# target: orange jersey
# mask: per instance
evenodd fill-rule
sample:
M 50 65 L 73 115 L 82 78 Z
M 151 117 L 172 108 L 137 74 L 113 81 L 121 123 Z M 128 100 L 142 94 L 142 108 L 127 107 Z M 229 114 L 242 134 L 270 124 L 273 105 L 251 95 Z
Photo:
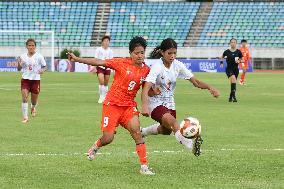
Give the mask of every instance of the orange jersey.
M 105 105 L 130 106 L 135 106 L 137 105 L 135 101 L 134 100 L 139 89 L 144 81 L 150 70 L 150 69 L 147 65 L 143 63 L 141 68 L 138 66 L 134 64 L 130 58 L 115 58 L 111 59 L 105 60 L 106 66 L 110 68 L 115 70 L 115 74 L 113 82 L 109 91 L 108 92 L 104 102 Z
M 250 56 L 249 49 L 246 47 L 243 48 L 242 46 L 239 50 L 242 52 L 243 58 L 245 63 L 249 63 L 247 62 L 252 58 Z

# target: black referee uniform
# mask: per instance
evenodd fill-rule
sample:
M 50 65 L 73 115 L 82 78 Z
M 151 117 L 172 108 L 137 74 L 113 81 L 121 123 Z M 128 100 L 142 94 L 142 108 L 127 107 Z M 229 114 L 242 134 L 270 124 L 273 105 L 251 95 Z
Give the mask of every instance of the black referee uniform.
M 239 74 L 239 70 L 237 61 L 243 57 L 243 56 L 240 50 L 238 49 L 237 49 L 233 52 L 229 49 L 227 49 L 227 50 L 223 52 L 223 56 L 226 60 L 227 63 L 226 72 L 227 77 L 229 78 L 233 75 L 237 78 Z M 231 90 L 229 100 L 229 102 L 237 102 L 236 95 L 235 96 L 236 90 L 236 83 L 231 83 Z M 221 64 L 223 63 L 222 61 Z
M 239 74 L 239 70 L 238 65 L 236 62 L 237 60 L 242 58 L 243 56 L 240 50 L 239 49 L 235 49 L 237 50 L 233 52 L 231 50 L 227 49 L 227 50 L 223 52 L 223 57 L 226 58 L 227 65 L 226 70 L 226 74 L 228 78 L 232 76 L 233 74 L 237 78 Z

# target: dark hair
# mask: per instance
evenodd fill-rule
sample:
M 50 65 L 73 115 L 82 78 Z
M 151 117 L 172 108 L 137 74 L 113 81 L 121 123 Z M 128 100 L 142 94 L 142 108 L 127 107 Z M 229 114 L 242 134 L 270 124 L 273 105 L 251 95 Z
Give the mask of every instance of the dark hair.
M 108 39 L 110 42 L 111 37 L 110 39 L 110 36 L 106 36 L 108 35 L 104 36 L 103 36 L 101 40 L 102 42 L 106 39 Z
M 237 39 L 236 38 L 232 38 L 231 37 L 230 42 L 233 40 L 235 40 L 237 43 Z
M 26 41 L 26 46 L 27 46 L 29 42 L 33 42 L 35 45 L 36 47 L 36 41 L 34 39 L 30 38 Z
M 145 50 L 147 46 L 147 42 L 143 37 L 139 36 L 134 36 L 136 37 L 133 37 L 129 43 L 129 51 L 132 52 L 133 52 L 136 47 L 141 46 L 145 49 L 143 50 Z
M 150 54 L 150 58 L 157 59 L 162 57 L 161 52 L 161 51 L 165 51 L 169 49 L 173 48 L 177 49 L 177 43 L 171 38 L 166 38 L 168 39 L 164 39 L 161 43 L 161 45 L 157 46 Z
M 247 40 L 243 39 L 242 38 L 241 43 L 247 43 Z

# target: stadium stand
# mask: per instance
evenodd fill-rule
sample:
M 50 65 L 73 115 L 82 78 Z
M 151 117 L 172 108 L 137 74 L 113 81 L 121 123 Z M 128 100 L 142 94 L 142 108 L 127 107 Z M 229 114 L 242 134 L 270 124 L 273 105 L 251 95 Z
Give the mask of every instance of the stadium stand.
M 97 8 L 97 2 L 22 2 L 0 2 L 0 13 L 1 19 L 0 26 L 0 30 L 55 30 L 55 38 L 56 42 L 59 42 L 60 46 L 90 46 L 90 42 Z M 27 38 L 32 37 L 32 34 L 25 34 L 14 36 L 10 36 L 16 34 L 9 34 L 0 35 L 0 45 L 3 46 L 14 45 L 19 46 L 23 46 Z M 9 39 L 13 37 L 13 41 Z M 15 36 L 18 39 L 14 40 Z
M 283 17 L 284 11 L 284 2 L 237 2 L 233 3 L 223 2 L 215 2 L 212 9 L 206 24 L 203 30 L 201 35 L 197 46 L 208 46 L 215 47 L 222 46 L 227 46 L 229 40 L 233 37 L 240 39 L 246 38 L 249 41 L 251 46 L 256 47 L 284 47 L 284 21 Z
M 112 42 L 112 46 L 127 46 L 130 39 L 131 38 L 136 35 L 141 35 L 148 39 L 148 46 L 155 46 L 161 42 L 161 40 L 167 37 L 171 37 L 175 39 L 181 47 L 186 38 L 192 23 L 201 2 L 174 2 L 176 3 L 168 2 L 147 2 L 112 2 L 110 12 L 108 25 L 107 32 L 111 34 L 113 40 Z
M 252 47 L 274 47 L 279 48 L 284 47 L 284 2 L 215 2 L 209 6 L 204 2 L 108 2 L 104 4 L 96 2 L 16 2 L 0 1 L 0 30 L 55 30 L 55 41 L 59 47 L 89 47 L 95 45 L 99 45 L 101 37 L 106 33 L 110 34 L 112 38 L 111 46 L 118 47 L 124 47 L 128 45 L 129 39 L 136 35 L 141 35 L 148 39 L 149 46 L 156 46 L 163 39 L 167 37 L 172 37 L 178 42 L 179 46 L 216 47 L 223 47 L 228 45 L 228 41 L 233 37 L 240 39 L 246 38 Z M 13 34 L 0 34 L 0 46 L 24 46 L 23 42 L 32 35 L 28 34 L 17 35 Z M 204 10 L 208 11 L 205 16 Z M 16 39 L 12 41 L 11 38 Z

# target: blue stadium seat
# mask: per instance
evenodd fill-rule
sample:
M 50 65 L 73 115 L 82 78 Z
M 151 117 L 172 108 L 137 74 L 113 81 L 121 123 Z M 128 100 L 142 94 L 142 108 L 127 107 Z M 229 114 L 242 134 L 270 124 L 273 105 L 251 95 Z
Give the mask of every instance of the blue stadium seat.
M 60 4 L 56 4 L 52 2 L 0 2 L 0 17 L 1 19 L 0 30 L 55 30 L 55 39 L 60 41 L 60 46 L 70 46 L 70 44 L 77 46 L 90 46 L 92 31 L 95 19 L 98 2 L 60 2 Z M 16 44 L 24 45 L 24 41 L 29 37 L 33 37 L 33 34 L 25 35 L 21 35 L 19 39 L 7 41 L 7 40 L 0 32 L 0 45 L 18 45 Z M 35 39 L 39 41 L 42 39 Z
M 200 37 L 198 44 L 198 46 L 227 46 L 229 40 L 234 37 L 240 40 L 244 38 L 249 40 L 250 45 L 256 47 L 271 47 L 272 44 L 278 44 L 274 46 L 280 47 L 284 47 L 284 27 L 283 22 L 284 6 L 284 2 L 238 2 L 234 3 L 222 2 L 215 2 L 212 9 L 206 24 Z M 220 41 L 210 40 L 209 39 L 218 37 L 221 39 Z M 277 33 L 275 36 L 274 32 Z

